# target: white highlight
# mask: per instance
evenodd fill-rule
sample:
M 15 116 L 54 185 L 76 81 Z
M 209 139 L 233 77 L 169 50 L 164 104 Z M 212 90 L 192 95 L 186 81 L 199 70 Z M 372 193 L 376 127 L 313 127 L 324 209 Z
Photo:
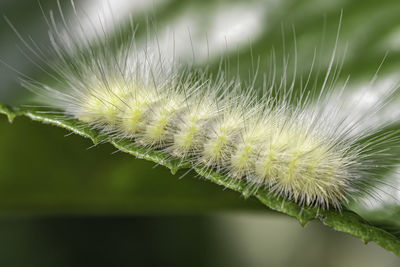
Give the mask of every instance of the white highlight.
M 85 31 L 86 40 L 92 40 L 96 38 L 98 33 L 112 33 L 115 29 L 119 27 L 121 23 L 125 22 L 132 16 L 138 14 L 148 13 L 170 0 L 91 0 L 82 2 L 79 6 L 75 7 L 82 13 L 81 19 L 79 21 L 80 25 L 77 24 L 71 28 L 77 32 Z
M 400 27 L 398 27 L 394 29 L 386 36 L 386 38 L 381 41 L 382 45 L 382 49 L 391 51 L 400 51 Z
M 237 50 L 253 41 L 267 28 L 264 22 L 266 22 L 266 15 L 265 6 L 258 3 L 241 4 L 229 3 L 217 5 L 213 10 L 198 11 L 195 7 L 189 8 L 158 32 L 158 40 L 164 56 L 172 57 L 172 42 L 171 37 L 175 35 L 175 56 L 182 58 L 192 58 L 193 50 L 197 61 L 203 63 L 210 59 L 217 57 L 224 53 Z

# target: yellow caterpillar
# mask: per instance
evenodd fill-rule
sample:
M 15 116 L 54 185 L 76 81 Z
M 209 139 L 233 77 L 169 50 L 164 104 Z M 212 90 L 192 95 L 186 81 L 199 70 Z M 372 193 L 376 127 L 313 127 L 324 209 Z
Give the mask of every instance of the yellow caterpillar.
M 128 139 L 142 146 L 165 151 L 173 157 L 189 160 L 193 165 L 215 170 L 232 179 L 242 179 L 253 191 L 263 186 L 271 192 L 302 205 L 341 209 L 343 204 L 364 193 L 368 193 L 380 179 L 374 172 L 385 152 L 380 148 L 383 143 L 399 144 L 399 140 L 387 132 L 367 142 L 361 142 L 369 133 L 368 128 L 360 126 L 366 118 L 357 114 L 343 114 L 344 107 L 357 103 L 347 102 L 341 93 L 334 95 L 328 83 L 336 78 L 332 68 L 335 50 L 319 94 L 313 94 L 311 89 L 302 89 L 300 96 L 294 94 L 297 84 L 283 82 L 286 77 L 279 79 L 269 78 L 275 82 L 260 89 L 252 85 L 245 85 L 237 79 L 232 80 L 226 79 L 222 71 L 214 78 L 205 71 L 191 68 L 182 63 L 166 59 L 156 46 L 148 44 L 140 48 L 136 46 L 133 29 L 129 39 L 121 43 L 108 41 L 106 35 L 99 32 L 96 39 L 89 41 L 84 38 L 84 32 L 74 35 L 66 25 L 60 28 L 52 19 L 50 36 L 53 51 L 59 59 L 55 64 L 47 64 L 56 83 L 52 86 L 26 79 L 23 85 L 43 96 L 46 104 L 64 111 L 66 116 L 79 120 L 115 138 Z M 394 88 L 390 90 L 376 103 L 367 109 L 371 114 L 377 111 L 398 91 Z M 384 124 L 376 124 L 374 128 L 379 129 Z

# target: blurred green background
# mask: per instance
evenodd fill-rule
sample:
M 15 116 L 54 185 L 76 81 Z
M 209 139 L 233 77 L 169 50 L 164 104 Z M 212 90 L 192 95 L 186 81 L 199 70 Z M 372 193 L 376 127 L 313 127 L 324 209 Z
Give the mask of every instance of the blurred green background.
M 104 144 L 93 147 L 90 141 L 74 135 L 68 135 L 67 131 L 33 122 L 25 118 L 18 118 L 10 125 L 3 115 L 0 120 L 0 266 L 293 266 L 400 266 L 400 259 L 373 243 L 365 245 L 358 239 L 329 229 L 317 223 L 311 223 L 303 229 L 297 221 L 269 210 L 253 199 L 245 199 L 238 194 L 188 174 L 179 179 L 183 173 L 173 176 L 164 168 L 117 151 L 110 145 Z M 254 71 L 252 64 L 260 55 L 262 71 L 272 48 L 282 53 L 282 28 L 285 35 L 285 50 L 293 54 L 292 24 L 295 26 L 299 63 L 298 76 L 305 76 L 311 64 L 314 48 L 318 49 L 318 68 L 323 73 L 330 58 L 341 10 L 344 12 L 339 49 L 341 55 L 347 44 L 347 51 L 343 67 L 343 81 L 350 73 L 353 87 L 370 80 L 387 52 L 389 56 L 384 65 L 378 84 L 396 77 L 400 64 L 400 1 L 275 1 L 194 1 L 172 0 L 148 1 L 143 0 L 129 1 L 76 1 L 77 6 L 86 10 L 89 18 L 95 21 L 100 8 L 113 8 L 117 22 L 124 24 L 131 13 L 136 21 L 144 21 L 147 14 L 151 14 L 157 22 L 161 45 L 165 31 L 173 29 L 177 43 L 177 53 L 183 58 L 191 58 L 192 46 L 196 51 L 196 61 L 198 65 L 210 64 L 210 71 L 217 70 L 220 55 L 229 59 L 229 76 L 238 72 L 245 81 Z M 42 45 L 48 45 L 47 30 L 38 3 L 34 1 L 0 0 L 0 11 L 11 20 L 22 36 L 33 39 Z M 27 51 L 3 19 L 0 23 L 0 59 L 23 73 L 39 79 L 46 76 L 19 51 Z M 17 73 L 2 64 L 0 70 L 0 102 L 18 105 L 26 102 L 33 96 L 19 85 Z M 41 0 L 45 12 L 57 8 L 56 1 Z M 400 217 L 397 206 L 389 212 L 395 222 Z M 70 11 L 69 1 L 61 1 L 66 13 Z M 380 216 L 384 211 L 375 209 L 374 216 Z M 188 41 L 188 29 L 193 42 Z

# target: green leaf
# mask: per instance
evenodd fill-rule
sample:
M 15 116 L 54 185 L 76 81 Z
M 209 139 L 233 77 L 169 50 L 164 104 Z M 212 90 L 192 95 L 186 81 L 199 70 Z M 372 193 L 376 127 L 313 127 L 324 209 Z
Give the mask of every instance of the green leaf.
M 198 166 L 193 168 L 194 171 L 206 179 L 240 193 L 246 197 L 254 197 L 270 209 L 283 213 L 295 218 L 304 226 L 308 221 L 316 219 L 333 229 L 347 233 L 362 239 L 366 243 L 372 241 L 393 252 L 400 256 L 400 239 L 394 235 L 380 228 L 369 223 L 357 214 L 349 210 L 338 211 L 332 210 L 321 210 L 311 207 L 300 207 L 295 203 L 270 193 L 265 189 L 260 189 L 255 192 L 247 185 L 243 181 L 230 179 L 216 172 Z M 40 112 L 32 109 L 18 108 L 12 108 L 4 104 L 0 104 L 0 114 L 6 115 L 11 123 L 16 116 L 25 116 L 35 121 L 58 126 L 90 139 L 96 144 L 100 142 L 109 142 L 119 150 L 150 161 L 169 168 L 173 174 L 182 169 L 187 169 L 191 167 L 189 162 L 174 159 L 162 152 L 148 149 L 135 145 L 126 140 L 115 140 L 100 134 L 96 131 L 76 120 L 67 119 L 50 112 Z

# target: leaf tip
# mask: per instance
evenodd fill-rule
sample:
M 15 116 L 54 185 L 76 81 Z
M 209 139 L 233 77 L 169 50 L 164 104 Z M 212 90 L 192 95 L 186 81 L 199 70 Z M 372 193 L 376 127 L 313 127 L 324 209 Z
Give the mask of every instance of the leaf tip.
M 179 167 L 173 166 L 169 166 L 169 168 L 171 172 L 171 174 L 175 175 L 178 171 L 179 169 Z
M 245 197 L 243 198 L 247 198 L 253 194 L 250 192 L 251 191 L 245 188 L 244 190 L 243 188 L 242 195 Z
M 14 120 L 17 114 L 16 115 L 14 111 L 10 106 L 3 104 L 0 103 L 0 114 L 3 114 L 7 116 L 9 123 L 12 123 Z
M 15 114 L 7 114 L 7 116 L 9 123 L 13 123 L 14 120 L 16 116 Z
M 303 228 L 308 224 L 309 220 L 300 218 L 298 218 L 298 220 L 300 224 Z

